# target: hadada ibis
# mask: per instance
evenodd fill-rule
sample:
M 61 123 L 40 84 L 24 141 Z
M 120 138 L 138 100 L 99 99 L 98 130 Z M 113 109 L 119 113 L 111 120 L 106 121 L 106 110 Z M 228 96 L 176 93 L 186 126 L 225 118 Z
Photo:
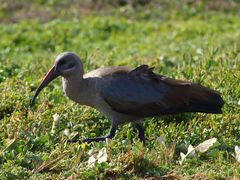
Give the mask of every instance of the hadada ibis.
M 36 98 L 42 89 L 48 85 L 53 80 L 59 76 L 63 76 L 63 89 L 66 95 L 72 100 L 82 105 L 92 106 L 111 119 L 111 127 L 109 132 L 106 136 L 86 139 L 81 140 L 84 142 L 103 141 L 107 138 L 113 138 L 118 125 L 130 122 L 134 123 L 138 131 L 138 136 L 142 141 L 145 139 L 144 134 L 144 129 L 139 122 L 146 117 L 150 117 L 188 112 L 195 112 L 212 113 L 217 114 L 222 113 L 221 109 L 224 103 L 219 92 L 192 82 L 177 80 L 153 73 L 153 68 L 151 68 L 146 65 L 142 65 L 134 69 L 127 67 L 110 67 L 100 68 L 85 74 L 84 73 L 83 65 L 81 60 L 74 52 L 65 52 L 56 57 L 54 66 L 48 72 L 37 89 L 31 103 L 32 106 Z M 70 142 L 75 142 L 79 140 L 70 140 Z

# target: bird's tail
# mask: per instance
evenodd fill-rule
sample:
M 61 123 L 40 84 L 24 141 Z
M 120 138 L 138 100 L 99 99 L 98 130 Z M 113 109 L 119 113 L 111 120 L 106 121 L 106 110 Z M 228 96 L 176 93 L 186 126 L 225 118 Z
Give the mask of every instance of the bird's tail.
M 188 92 L 189 98 L 189 103 L 190 111 L 195 112 L 214 113 L 218 114 L 222 113 L 221 107 L 222 108 L 224 104 L 224 102 L 218 91 L 215 91 L 197 84 L 191 84 Z

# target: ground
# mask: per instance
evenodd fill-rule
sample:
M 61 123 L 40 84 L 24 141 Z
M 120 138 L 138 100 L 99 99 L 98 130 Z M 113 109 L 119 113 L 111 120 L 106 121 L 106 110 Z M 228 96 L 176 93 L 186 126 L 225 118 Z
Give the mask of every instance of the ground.
M 0 83 L 0 178 L 5 179 L 91 179 L 95 178 L 168 179 L 240 179 L 240 166 L 235 157 L 235 147 L 240 145 L 240 19 L 237 9 L 237 1 L 219 1 L 221 5 L 212 3 L 208 4 L 203 1 L 175 3 L 150 3 L 143 6 L 127 4 L 123 6 L 113 5 L 95 8 L 88 4 L 81 8 L 79 4 L 74 8 L 74 2 L 69 8 L 65 8 L 64 3 L 59 5 L 56 0 L 46 4 L 40 0 L 33 4 L 18 4 L 13 0 L 13 3 L 2 3 L 0 17 Z M 131 124 L 126 124 L 118 129 L 116 137 L 111 141 L 88 144 L 69 144 L 65 141 L 74 137 L 93 137 L 106 134 L 110 126 L 109 119 L 93 109 L 75 104 L 64 96 L 60 78 L 49 85 L 40 95 L 34 107 L 29 107 L 29 103 L 43 76 L 53 64 L 55 56 L 64 51 L 74 51 L 82 58 L 86 72 L 99 67 L 124 65 L 134 67 L 143 64 L 156 67 L 154 72 L 175 78 L 189 80 L 220 91 L 225 102 L 222 115 L 216 115 L 199 113 L 147 118 L 143 123 L 146 129 L 146 135 L 148 139 L 145 144 L 138 141 L 136 131 Z M 217 142 L 206 152 L 202 153 L 198 152 L 193 157 L 189 157 L 180 165 L 180 152 L 186 153 L 190 144 L 195 147 L 200 143 L 211 138 L 217 138 Z M 163 143 L 160 139 L 166 139 Z M 94 163 L 94 157 L 98 162 Z

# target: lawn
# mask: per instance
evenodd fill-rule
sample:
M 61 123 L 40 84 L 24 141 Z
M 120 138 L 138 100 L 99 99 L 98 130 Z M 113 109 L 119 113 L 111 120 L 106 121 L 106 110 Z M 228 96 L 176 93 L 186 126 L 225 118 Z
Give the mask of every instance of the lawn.
M 166 178 L 193 179 L 240 179 L 240 164 L 235 157 L 235 147 L 240 145 L 240 15 L 233 9 L 225 9 L 207 8 L 206 4 L 199 5 L 185 4 L 181 6 L 157 4 L 133 7 L 129 5 L 117 7 L 108 6 L 105 10 L 87 9 L 80 9 L 80 16 L 77 7 L 72 7 L 56 15 L 56 13 L 43 18 L 44 6 L 39 2 L 32 6 L 40 9 L 36 15 L 30 18 L 24 16 L 19 19 L 12 21 L 8 11 L 1 10 L 0 17 L 0 89 L 0 179 L 65 179 L 124 178 L 139 179 L 143 178 L 156 179 Z M 64 95 L 60 77 L 52 83 L 40 94 L 34 107 L 30 107 L 29 103 L 44 75 L 53 64 L 55 56 L 64 51 L 72 51 L 77 53 L 81 58 L 84 64 L 85 72 L 101 67 L 112 66 L 129 66 L 133 68 L 143 64 L 155 67 L 155 72 L 174 78 L 193 81 L 221 92 L 225 103 L 222 115 L 217 115 L 200 113 L 148 118 L 143 122 L 148 140 L 143 144 L 137 138 L 136 129 L 130 124 L 119 127 L 117 134 L 113 140 L 88 144 L 75 143 L 69 145 L 66 140 L 76 137 L 93 137 L 106 134 L 110 126 L 110 121 L 96 110 L 85 106 L 81 106 L 71 101 Z M 217 137 L 217 141 L 205 152 L 196 152 L 194 156 L 189 157 L 180 165 L 180 152 L 186 153 L 189 145 L 196 146 L 206 140 Z M 46 11 L 53 10 L 54 6 L 48 3 Z M 26 13 L 23 8 L 20 14 Z M 6 8 L 3 2 L 2 9 Z

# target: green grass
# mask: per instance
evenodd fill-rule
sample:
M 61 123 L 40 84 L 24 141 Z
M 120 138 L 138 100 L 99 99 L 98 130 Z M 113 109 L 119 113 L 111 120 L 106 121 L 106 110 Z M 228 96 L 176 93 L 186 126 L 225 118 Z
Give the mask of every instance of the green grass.
M 121 178 L 168 177 L 172 176 L 189 179 L 196 178 L 211 179 L 240 178 L 240 166 L 232 156 L 236 145 L 240 146 L 240 32 L 240 18 L 236 13 L 217 11 L 206 11 L 200 10 L 194 13 L 189 6 L 180 11 L 176 9 L 166 9 L 161 12 L 153 8 L 136 10 L 126 7 L 115 9 L 104 15 L 100 16 L 94 12 L 87 16 L 70 18 L 58 18 L 43 23 L 36 19 L 22 21 L 14 24 L 6 23 L 0 25 L 0 120 L 0 178 L 5 179 L 48 179 L 67 178 L 78 179 L 116 177 Z M 66 140 L 75 135 L 80 137 L 92 137 L 107 134 L 110 123 L 108 119 L 95 110 L 75 104 L 66 98 L 62 92 L 60 79 L 53 82 L 42 92 L 33 108 L 29 108 L 29 102 L 42 77 L 52 65 L 56 56 L 63 51 L 74 51 L 82 58 L 86 72 L 102 66 L 123 65 L 135 67 L 141 64 L 147 64 L 155 67 L 155 72 L 171 77 L 190 80 L 220 91 L 226 103 L 223 109 L 223 115 L 215 115 L 198 113 L 194 114 L 184 114 L 176 116 L 166 116 L 146 119 L 144 123 L 148 140 L 145 145 L 138 141 L 135 129 L 129 124 L 120 127 L 115 138 L 107 143 L 77 144 L 67 144 Z M 189 144 L 196 146 L 200 143 L 215 136 L 219 141 L 209 151 L 187 159 L 183 165 L 179 166 L 180 152 L 185 152 Z M 92 150 L 97 153 L 103 146 L 107 148 L 108 160 L 93 167 L 87 167 L 87 162 L 90 156 L 88 152 Z M 166 139 L 166 147 L 162 146 L 156 139 L 163 135 Z M 54 124 L 52 116 L 56 113 L 60 115 L 60 120 Z M 63 133 L 67 128 L 71 134 Z

